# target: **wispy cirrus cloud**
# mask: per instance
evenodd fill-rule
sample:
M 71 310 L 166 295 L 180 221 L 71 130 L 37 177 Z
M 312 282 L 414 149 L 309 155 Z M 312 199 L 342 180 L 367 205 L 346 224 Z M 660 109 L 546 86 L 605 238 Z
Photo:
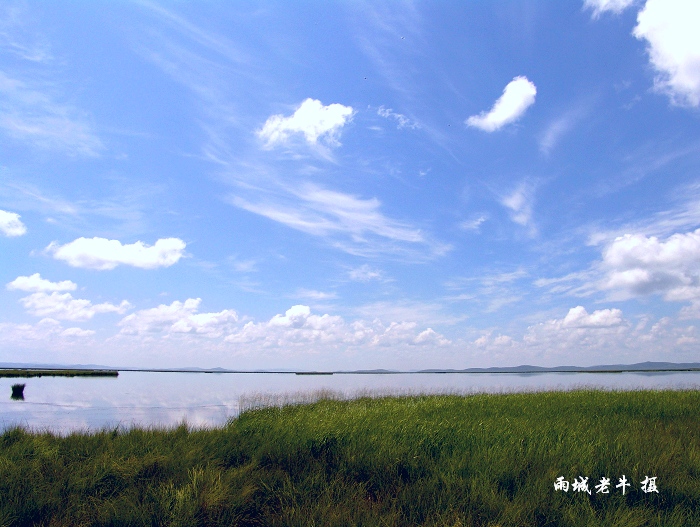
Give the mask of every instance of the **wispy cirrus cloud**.
M 473 219 L 464 221 L 459 224 L 459 229 L 467 231 L 479 232 L 482 224 L 488 220 L 488 216 L 484 215 L 481 215 Z
M 353 195 L 325 189 L 308 183 L 298 190 L 288 189 L 289 200 L 276 199 L 271 196 L 254 201 L 235 196 L 229 198 L 230 203 L 240 208 L 267 218 L 308 234 L 325 238 L 338 248 L 352 254 L 365 255 L 383 253 L 401 253 L 410 252 L 412 247 L 430 257 L 444 253 L 450 248 L 429 240 L 422 231 L 405 222 L 389 218 L 381 212 L 381 202 L 376 198 L 363 199 Z
M 543 154 L 548 155 L 566 134 L 570 132 L 574 127 L 584 116 L 587 110 L 584 104 L 580 104 L 564 112 L 550 121 L 539 137 L 539 149 Z
M 313 300 L 317 301 L 328 300 L 332 300 L 338 298 L 337 293 L 333 292 L 327 292 L 307 289 L 301 288 L 296 291 L 292 296 L 298 298 Z
M 592 18 L 595 19 L 599 18 L 603 13 L 610 12 L 614 14 L 619 14 L 629 7 L 634 4 L 637 0 L 584 0 L 584 9 L 592 9 Z
M 42 32 L 32 27 L 27 9 L 20 4 L 8 4 L 0 6 L 0 48 L 24 60 L 39 63 L 49 61 L 52 57 L 50 46 Z
M 400 129 L 408 128 L 409 129 L 417 129 L 421 127 L 419 123 L 400 113 L 394 112 L 393 109 L 389 108 L 388 109 L 381 105 L 377 110 L 377 114 L 382 117 L 394 120 L 397 124 L 397 128 Z
M 97 156 L 104 148 L 103 143 L 94 131 L 85 114 L 72 106 L 58 101 L 56 96 L 49 93 L 49 88 L 45 86 L 37 86 L 35 82 L 22 80 L 0 71 L 0 128 L 9 137 L 41 149 L 61 151 L 72 156 Z
M 508 83 L 504 89 L 503 94 L 496 101 L 491 109 L 470 117 L 464 122 L 469 126 L 477 128 L 487 132 L 493 132 L 498 130 L 506 125 L 516 121 L 521 118 L 529 107 L 534 104 L 537 91 L 535 85 L 524 76 L 518 76 Z
M 384 273 L 380 270 L 372 267 L 366 264 L 364 264 L 356 268 L 350 269 L 348 272 L 348 276 L 351 281 L 362 282 L 369 282 L 375 280 L 384 280 Z
M 501 198 L 501 204 L 509 210 L 512 221 L 528 229 L 529 234 L 533 236 L 538 233 L 532 217 L 533 211 L 535 186 L 529 182 L 523 182 L 511 193 Z

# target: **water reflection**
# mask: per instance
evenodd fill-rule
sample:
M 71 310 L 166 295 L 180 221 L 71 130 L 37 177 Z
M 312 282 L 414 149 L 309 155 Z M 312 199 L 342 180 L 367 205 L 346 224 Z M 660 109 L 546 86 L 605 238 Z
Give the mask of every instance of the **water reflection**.
M 18 425 L 40 430 L 49 430 L 60 433 L 108 427 L 155 426 L 174 426 L 183 422 L 195 427 L 217 426 L 238 415 L 240 410 L 262 405 L 279 404 L 309 401 L 322 394 L 348 398 L 364 395 L 423 393 L 462 393 L 555 390 L 590 388 L 622 390 L 700 388 L 700 372 L 618 373 L 438 374 L 341 374 L 317 376 L 286 374 L 225 374 L 121 372 L 118 378 L 62 377 L 39 377 L 26 380 L 27 390 L 24 400 L 0 400 L 0 429 Z M 12 388 L 10 379 L 0 379 L 0 392 Z

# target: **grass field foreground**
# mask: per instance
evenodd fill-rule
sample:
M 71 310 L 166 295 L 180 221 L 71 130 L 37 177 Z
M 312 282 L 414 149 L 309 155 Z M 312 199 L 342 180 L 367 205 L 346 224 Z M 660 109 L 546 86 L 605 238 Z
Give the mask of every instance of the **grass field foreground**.
M 63 437 L 14 428 L 0 437 L 0 526 L 59 525 L 105 525 L 376 526 L 612 526 L 700 526 L 700 391 L 577 391 L 463 396 L 449 395 L 367 398 L 350 401 L 324 400 L 312 404 L 247 411 L 224 427 L 210 430 L 192 430 L 184 426 L 168 430 L 105 430 L 95 433 L 76 433 Z M 587 476 L 591 493 L 554 491 L 554 483 L 559 476 L 571 481 Z M 657 478 L 658 493 L 642 493 L 640 483 L 646 476 Z M 609 494 L 596 493 L 594 487 L 603 476 L 612 480 Z M 623 474 L 632 485 L 624 495 L 614 487 Z

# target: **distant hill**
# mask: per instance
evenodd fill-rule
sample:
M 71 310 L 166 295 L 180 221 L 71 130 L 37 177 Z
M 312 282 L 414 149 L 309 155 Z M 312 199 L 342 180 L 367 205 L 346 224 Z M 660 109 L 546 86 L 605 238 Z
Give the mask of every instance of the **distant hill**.
M 436 369 L 420 370 L 421 373 L 534 373 L 557 372 L 614 372 L 655 371 L 677 371 L 700 370 L 700 363 L 682 363 L 660 362 L 650 362 L 645 362 L 628 365 L 621 364 L 609 365 L 598 365 L 585 367 L 575 366 L 539 367 L 541 366 L 524 365 L 513 367 L 500 367 L 459 369 L 450 369 L 442 370 Z
M 411 373 L 511 373 L 519 374 L 557 372 L 621 372 L 700 371 L 700 362 L 689 363 L 652 362 L 648 361 L 629 365 L 622 364 L 589 366 L 585 367 L 577 366 L 568 366 L 546 367 L 527 365 L 523 365 L 512 367 L 499 367 L 456 369 L 434 369 L 412 370 L 407 371 L 380 369 L 356 370 L 336 370 L 331 373 L 344 374 L 388 374 Z M 183 368 L 146 368 L 120 367 L 90 364 L 69 365 L 63 364 L 29 363 L 0 363 L 0 368 L 11 369 L 91 369 L 129 371 L 178 372 L 221 373 L 315 373 L 311 370 L 277 369 L 253 370 L 235 370 L 218 367 L 212 368 L 187 367 Z

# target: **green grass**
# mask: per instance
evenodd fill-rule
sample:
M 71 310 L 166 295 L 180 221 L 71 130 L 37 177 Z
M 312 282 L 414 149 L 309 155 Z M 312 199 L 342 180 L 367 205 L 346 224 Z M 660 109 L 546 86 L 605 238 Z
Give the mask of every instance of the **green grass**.
M 609 526 L 700 526 L 700 391 L 649 391 L 627 392 L 577 391 L 518 394 L 457 396 L 452 395 L 364 398 L 351 401 L 324 400 L 309 404 L 247 411 L 223 428 L 196 431 L 183 426 L 168 430 L 105 430 L 98 433 L 75 433 L 64 437 L 13 429 L 0 436 L 0 526 L 94 525 L 387 526 Z M 636 487 L 624 496 L 616 489 L 609 495 L 554 492 L 555 478 L 588 476 L 592 488 L 603 475 L 615 482 L 624 474 Z M 648 495 L 639 490 L 639 480 L 656 475 L 659 493 Z
M 0 378 L 10 378 L 21 377 L 26 378 L 48 376 L 59 376 L 74 377 L 79 376 L 102 377 L 106 376 L 113 377 L 118 377 L 118 371 L 114 370 L 101 370 L 79 369 L 68 370 L 66 369 L 0 369 Z

